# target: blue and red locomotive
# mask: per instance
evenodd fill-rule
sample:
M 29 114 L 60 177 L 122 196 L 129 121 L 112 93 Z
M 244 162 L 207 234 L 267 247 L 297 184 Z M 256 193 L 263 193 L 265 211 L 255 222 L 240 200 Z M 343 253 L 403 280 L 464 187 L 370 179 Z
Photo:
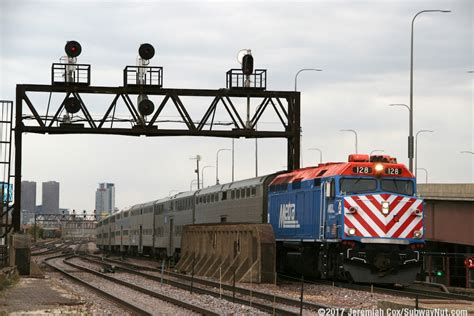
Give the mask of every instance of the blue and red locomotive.
M 272 225 L 277 241 L 279 266 L 289 270 L 296 270 L 326 278 L 348 279 L 358 282 L 380 283 L 411 282 L 419 271 L 419 253 L 417 249 L 424 246 L 423 231 L 423 203 L 415 194 L 415 179 L 403 164 L 397 164 L 395 159 L 387 156 L 350 155 L 348 163 L 328 163 L 279 175 L 270 183 L 269 196 L 269 221 Z
M 124 252 L 149 254 L 160 257 L 179 257 L 182 233 L 184 225 L 226 222 L 243 223 L 271 223 L 277 243 L 277 267 L 281 270 L 290 271 L 328 278 L 347 279 L 359 282 L 384 283 L 397 283 L 412 282 L 419 270 L 419 248 L 424 246 L 423 229 L 423 201 L 416 197 L 416 184 L 413 175 L 393 158 L 385 156 L 350 155 L 348 162 L 322 164 L 289 172 L 281 172 L 255 178 L 207 187 L 196 191 L 182 192 L 173 196 L 137 205 L 112 215 L 98 223 L 97 234 L 97 243 L 100 248 Z

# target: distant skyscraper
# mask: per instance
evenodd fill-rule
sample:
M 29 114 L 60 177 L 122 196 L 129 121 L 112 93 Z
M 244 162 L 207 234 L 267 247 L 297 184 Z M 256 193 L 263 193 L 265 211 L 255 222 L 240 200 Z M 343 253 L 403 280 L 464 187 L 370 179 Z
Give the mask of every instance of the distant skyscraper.
M 36 182 L 26 181 L 22 181 L 21 184 L 21 223 L 24 224 L 30 223 L 34 219 L 34 215 L 36 206 Z
M 96 192 L 95 209 L 99 214 L 105 212 L 109 213 L 113 213 L 115 206 L 115 188 L 113 183 L 100 183 L 98 188 Z
M 35 212 L 36 202 L 36 182 L 26 181 L 22 181 L 21 184 L 21 209 L 24 210 L 31 212 Z
M 53 181 L 47 182 L 42 182 L 42 213 L 47 214 L 59 214 L 59 190 L 60 192 L 59 186 L 59 182 Z

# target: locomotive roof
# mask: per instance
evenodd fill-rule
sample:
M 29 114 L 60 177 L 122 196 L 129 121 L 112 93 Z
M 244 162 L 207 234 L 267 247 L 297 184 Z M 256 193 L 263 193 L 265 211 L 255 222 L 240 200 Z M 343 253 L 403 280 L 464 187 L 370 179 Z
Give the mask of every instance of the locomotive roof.
M 373 162 L 357 162 L 351 161 L 349 162 L 335 162 L 323 163 L 316 166 L 304 168 L 285 173 L 279 175 L 272 181 L 270 185 L 289 183 L 328 177 L 341 175 L 354 176 L 365 176 L 372 177 L 376 176 L 413 178 L 413 174 L 407 169 L 405 165 L 397 163 Z M 382 164 L 384 169 L 391 168 L 399 170 L 399 174 L 389 174 L 391 175 L 380 173 L 379 175 L 375 170 L 375 164 Z M 370 172 L 364 173 L 363 174 L 354 172 L 357 167 L 370 167 Z

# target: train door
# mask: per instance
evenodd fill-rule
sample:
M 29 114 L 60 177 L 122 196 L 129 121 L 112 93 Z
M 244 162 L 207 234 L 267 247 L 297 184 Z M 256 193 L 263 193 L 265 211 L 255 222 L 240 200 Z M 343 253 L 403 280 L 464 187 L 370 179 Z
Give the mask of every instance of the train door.
M 112 239 L 111 234 L 112 234 L 110 225 L 109 224 L 108 239 L 108 247 L 107 247 L 110 252 L 112 250 L 111 241 L 111 237 Z
M 334 179 L 327 179 L 327 180 L 322 187 L 321 193 L 320 208 L 320 223 L 319 238 L 325 240 L 323 239 L 331 238 L 331 230 L 328 225 L 334 217 L 335 213 L 335 183 Z
M 171 256 L 173 255 L 174 249 L 174 242 L 173 238 L 174 232 L 174 222 L 173 218 L 170 218 L 169 223 L 170 223 L 169 236 L 169 248 L 168 255 Z
M 120 229 L 120 252 L 123 252 L 123 226 L 121 226 Z
M 142 253 L 143 251 L 143 236 L 142 225 L 140 225 L 139 228 L 139 240 L 138 249 L 138 253 Z

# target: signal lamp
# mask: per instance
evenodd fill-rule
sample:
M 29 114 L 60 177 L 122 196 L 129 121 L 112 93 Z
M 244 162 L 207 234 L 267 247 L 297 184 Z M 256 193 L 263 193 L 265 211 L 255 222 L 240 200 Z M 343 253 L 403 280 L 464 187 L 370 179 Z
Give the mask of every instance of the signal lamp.
M 65 51 L 68 57 L 74 58 L 80 55 L 82 50 L 80 43 L 76 41 L 68 41 L 65 46 Z
M 436 272 L 436 276 L 438 277 L 442 277 L 444 275 L 444 271 L 439 270 L 437 271 Z
M 143 99 L 145 100 L 140 101 L 138 105 L 138 109 L 141 115 L 146 116 L 147 116 L 153 113 L 154 109 L 154 104 L 151 100 L 147 99 Z
M 385 215 L 389 214 L 389 202 L 385 201 L 383 201 L 381 205 L 382 205 L 382 213 Z
M 249 50 L 247 54 L 243 56 L 242 61 L 242 70 L 244 74 L 245 75 L 249 76 L 250 75 L 253 73 L 253 58 Z
M 64 105 L 67 112 L 73 114 L 78 112 L 81 108 L 81 107 L 80 103 L 78 99 L 74 97 L 70 97 L 64 101 Z
M 472 269 L 474 268 L 474 257 L 469 257 L 471 258 L 467 258 L 464 262 L 464 264 L 465 264 L 467 268 Z
M 150 44 L 146 43 L 142 44 L 141 44 L 139 48 L 139 54 L 142 59 L 148 60 L 152 58 L 154 58 L 153 57 L 155 53 L 154 47 Z

